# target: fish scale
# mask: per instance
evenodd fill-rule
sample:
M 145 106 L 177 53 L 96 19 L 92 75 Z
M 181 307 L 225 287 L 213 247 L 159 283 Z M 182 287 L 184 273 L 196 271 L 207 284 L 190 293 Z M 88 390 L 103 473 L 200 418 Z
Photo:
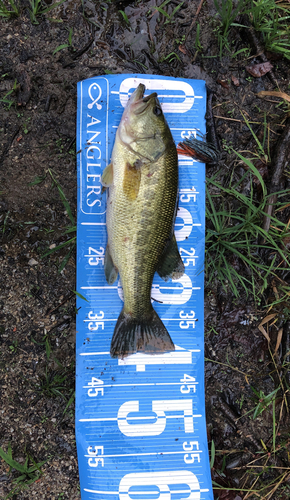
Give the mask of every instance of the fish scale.
M 140 351 L 154 354 L 174 350 L 174 345 L 166 329 L 151 304 L 151 289 L 155 270 L 166 280 L 176 270 L 182 275 L 184 271 L 184 266 L 181 260 L 173 233 L 178 186 L 178 161 L 176 148 L 169 128 L 162 112 L 160 104 L 155 93 L 143 99 L 145 87 L 141 84 L 132 95 L 128 102 L 118 129 L 112 154 L 112 161 L 102 176 L 104 185 L 109 186 L 109 192 L 107 204 L 107 220 L 108 242 L 106 253 L 105 273 L 109 284 L 113 283 L 119 271 L 124 293 L 124 307 L 117 321 L 111 345 L 111 356 L 123 357 L 131 353 Z
M 177 188 L 178 176 L 175 161 L 177 162 L 176 149 L 174 145 L 170 151 L 165 153 L 154 165 L 144 166 L 141 175 L 141 181 L 138 198 L 133 202 L 129 204 L 122 187 L 124 182 L 121 175 L 116 182 L 116 186 L 110 186 L 110 203 L 108 203 L 107 220 L 109 243 L 113 260 L 120 273 L 125 299 L 125 310 L 134 314 L 141 314 L 148 309 L 148 301 L 150 304 L 150 294 L 153 277 L 157 264 L 172 230 L 172 224 L 177 194 Z M 146 177 L 153 167 L 155 173 L 150 177 Z M 113 165 L 119 163 L 113 154 Z M 126 148 L 120 146 L 125 150 L 123 154 L 126 156 Z M 158 226 L 162 228 L 162 231 L 158 230 Z M 156 192 L 158 186 L 158 197 Z M 129 241 L 124 241 L 127 237 Z

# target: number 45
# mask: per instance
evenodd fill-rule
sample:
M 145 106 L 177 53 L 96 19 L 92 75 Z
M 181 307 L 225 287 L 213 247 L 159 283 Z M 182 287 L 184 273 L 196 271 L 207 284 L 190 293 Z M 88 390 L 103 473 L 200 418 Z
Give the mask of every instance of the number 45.
M 180 388 L 180 392 L 184 394 L 188 394 L 191 390 L 192 388 L 193 392 L 196 392 L 196 385 L 197 383 L 195 377 L 190 376 L 186 374 L 184 374 L 184 378 L 179 381 L 187 385 L 182 385 Z
M 98 396 L 99 392 L 103 397 L 104 393 L 104 388 L 100 386 L 105 383 L 101 380 L 93 376 L 91 382 L 88 382 L 88 386 L 91 386 L 92 388 L 88 390 L 88 396 L 90 397 L 94 397 Z

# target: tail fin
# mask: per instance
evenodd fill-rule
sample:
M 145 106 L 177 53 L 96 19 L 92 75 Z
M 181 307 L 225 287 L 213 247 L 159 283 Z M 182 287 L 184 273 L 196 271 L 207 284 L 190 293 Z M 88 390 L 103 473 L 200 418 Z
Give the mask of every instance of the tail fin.
M 142 352 L 146 354 L 162 354 L 162 353 L 175 350 L 175 348 L 171 338 L 167 330 L 159 317 L 153 308 L 148 316 L 141 318 L 134 318 L 122 310 L 116 324 L 111 344 L 110 354 L 114 358 L 122 358 L 137 352 Z

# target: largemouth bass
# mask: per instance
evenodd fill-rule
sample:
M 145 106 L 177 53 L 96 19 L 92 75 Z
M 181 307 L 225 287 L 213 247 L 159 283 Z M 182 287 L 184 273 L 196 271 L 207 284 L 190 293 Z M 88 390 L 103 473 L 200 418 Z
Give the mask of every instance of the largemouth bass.
M 105 274 L 108 284 L 114 284 L 119 272 L 124 296 L 124 305 L 116 324 L 111 344 L 111 357 L 122 357 L 138 352 L 157 354 L 174 350 L 174 345 L 167 330 L 151 304 L 151 288 L 155 270 L 165 281 L 170 277 L 180 278 L 184 271 L 184 266 L 179 253 L 173 229 L 177 206 L 178 174 L 177 151 L 169 128 L 164 116 L 156 92 L 144 98 L 145 86 L 141 83 L 130 97 L 117 130 L 111 163 L 105 168 L 102 177 L 103 186 L 108 188 L 106 221 L 107 225 L 108 239 L 104 264 Z

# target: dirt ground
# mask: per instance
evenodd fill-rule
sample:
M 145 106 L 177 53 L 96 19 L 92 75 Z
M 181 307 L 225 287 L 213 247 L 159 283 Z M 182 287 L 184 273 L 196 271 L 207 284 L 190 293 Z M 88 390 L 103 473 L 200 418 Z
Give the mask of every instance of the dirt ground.
M 0 327 L 1 350 L 0 357 L 0 447 L 29 471 L 23 474 L 2 460 L 0 464 L 0 497 L 16 499 L 80 499 L 74 425 L 75 301 L 75 256 L 73 242 L 43 258 L 45 251 L 69 240 L 75 233 L 65 233 L 72 224 L 49 170 L 62 188 L 76 218 L 76 86 L 78 81 L 106 73 L 144 73 L 203 79 L 214 93 L 212 104 L 218 138 L 223 151 L 221 164 L 208 166 L 208 179 L 222 169 L 221 182 L 233 174 L 238 180 L 246 170 L 240 165 L 233 170 L 235 159 L 227 153 L 229 144 L 237 151 L 253 150 L 255 142 L 243 118 L 243 114 L 250 119 L 257 137 L 262 138 L 264 113 L 269 124 L 269 151 L 273 151 L 285 127 L 285 111 L 276 99 L 260 100 L 256 93 L 276 88 L 270 74 L 254 78 L 245 70 L 246 65 L 262 62 L 241 28 L 232 26 L 229 41 L 232 53 L 224 50 L 221 59 L 218 55 L 216 10 L 212 0 L 205 1 L 197 20 L 192 24 L 200 1 L 188 0 L 169 18 L 156 10 L 156 0 L 127 1 L 67 0 L 49 12 L 36 17 L 37 25 L 31 18 L 29 0 L 20 0 L 20 16 L 0 22 L 1 66 L 0 93 L 0 133 L 1 141 L 0 174 L 0 257 L 1 264 Z M 271 496 L 266 496 L 273 488 L 269 487 L 249 496 L 253 498 L 289 499 L 290 495 L 289 455 L 290 451 L 289 420 L 287 410 L 287 376 L 281 367 L 290 349 L 290 326 L 287 320 L 287 306 L 274 327 L 268 331 L 275 348 L 278 330 L 283 327 L 283 337 L 273 361 L 265 335 L 257 328 L 267 311 L 265 307 L 274 287 L 271 281 L 259 304 L 243 293 L 237 298 L 217 281 L 206 283 L 206 402 L 209 448 L 213 439 L 215 446 L 215 462 L 212 470 L 216 498 L 227 500 L 249 498 L 248 489 L 258 490 L 266 485 L 277 485 Z M 290 73 L 289 60 L 267 53 L 281 92 L 288 92 Z M 253 409 L 278 387 L 280 391 L 276 400 L 276 453 L 271 453 L 273 437 L 273 401 L 253 420 Z M 164 8 L 169 17 L 179 2 L 173 0 Z M 266 181 L 270 187 L 274 167 L 270 162 Z M 58 271 L 69 249 L 71 253 L 63 270 Z M 250 49 L 233 59 L 232 54 L 246 47 Z M 289 177 L 285 176 L 282 189 L 289 188 Z M 202 50 L 197 50 L 197 29 Z M 287 207 L 283 213 L 286 221 L 290 214 Z M 281 377 L 286 390 L 281 392 Z M 61 44 L 66 46 L 54 53 Z

